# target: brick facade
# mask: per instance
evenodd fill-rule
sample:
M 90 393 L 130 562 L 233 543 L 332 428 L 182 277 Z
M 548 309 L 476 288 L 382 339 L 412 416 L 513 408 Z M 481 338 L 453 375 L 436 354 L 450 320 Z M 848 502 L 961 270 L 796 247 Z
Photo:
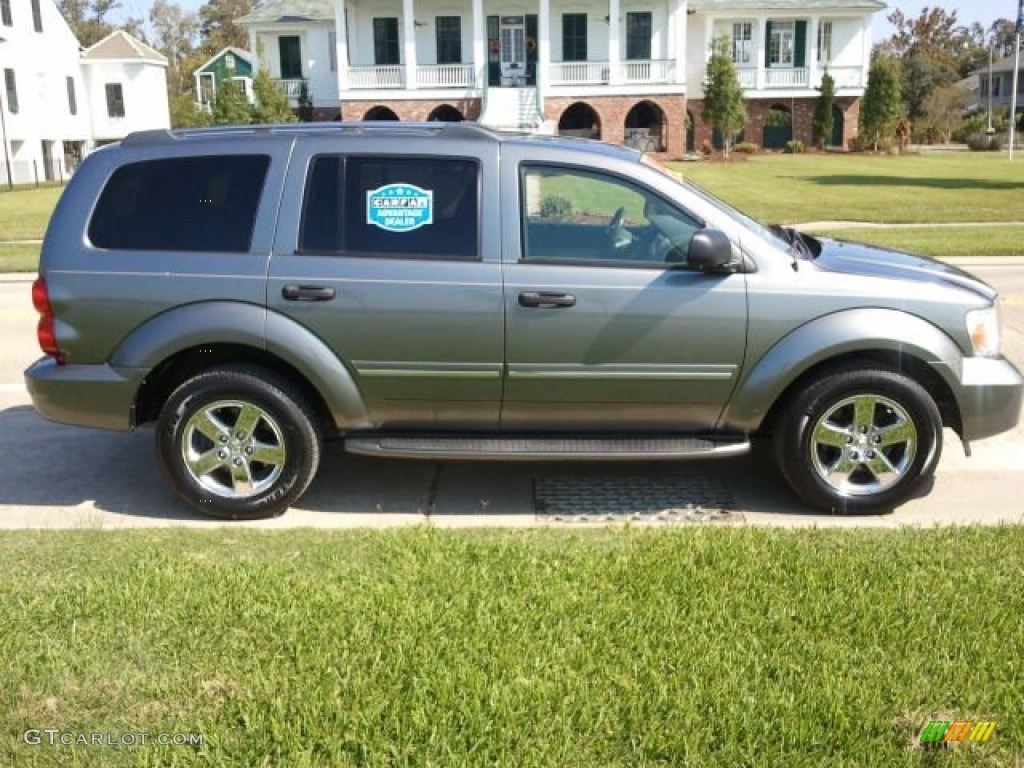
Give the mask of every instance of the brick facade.
M 794 140 L 802 141 L 808 147 L 813 146 L 813 115 L 816 97 L 796 99 L 752 99 L 746 101 L 748 120 L 743 132 L 743 140 L 763 146 L 763 134 L 766 115 L 773 106 L 780 105 L 789 110 L 793 119 L 792 134 Z M 858 134 L 860 98 L 837 98 L 834 103 L 843 114 L 843 136 L 842 149 L 849 149 L 852 141 Z M 713 131 L 711 125 L 704 122 L 701 116 L 702 100 L 690 101 L 689 110 L 693 120 L 695 149 L 699 152 L 705 144 L 713 144 Z
M 545 118 L 557 126 L 560 117 L 567 108 L 576 103 L 582 103 L 594 110 L 599 119 L 600 133 L 598 139 L 609 143 L 620 144 L 624 141 L 626 116 L 635 105 L 646 102 L 657 107 L 664 116 L 661 154 L 671 158 L 681 157 L 685 149 L 685 129 L 686 97 L 682 95 L 665 96 L 604 96 L 580 98 L 557 97 L 545 99 Z
M 396 114 L 401 121 L 424 122 L 437 107 L 448 106 L 458 110 L 466 120 L 477 120 L 480 112 L 480 99 L 433 100 L 422 100 L 396 99 L 385 102 L 377 101 L 344 101 L 341 106 L 341 118 L 346 121 L 360 121 L 374 107 L 386 107 Z

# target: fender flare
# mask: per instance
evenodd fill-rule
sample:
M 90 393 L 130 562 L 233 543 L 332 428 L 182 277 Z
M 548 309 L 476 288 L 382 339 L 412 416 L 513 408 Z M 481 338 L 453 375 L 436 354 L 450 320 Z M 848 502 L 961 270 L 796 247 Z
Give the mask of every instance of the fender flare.
M 278 358 L 298 371 L 319 394 L 326 404 L 336 425 L 345 429 L 370 428 L 371 422 L 364 400 L 350 371 L 320 338 L 292 319 L 255 304 L 236 302 L 213 301 L 177 307 L 155 317 L 136 328 L 119 344 L 110 361 L 112 367 L 151 371 L 162 362 L 182 351 L 217 344 L 236 344 L 264 351 Z
M 720 427 L 747 432 L 756 431 L 778 398 L 798 379 L 810 369 L 831 359 L 858 353 L 886 352 L 915 358 L 931 367 L 955 393 L 958 388 L 963 355 L 956 343 L 939 328 L 916 316 L 898 310 L 875 308 L 863 308 L 842 311 L 817 318 L 797 328 L 775 344 L 743 375 L 720 421 Z

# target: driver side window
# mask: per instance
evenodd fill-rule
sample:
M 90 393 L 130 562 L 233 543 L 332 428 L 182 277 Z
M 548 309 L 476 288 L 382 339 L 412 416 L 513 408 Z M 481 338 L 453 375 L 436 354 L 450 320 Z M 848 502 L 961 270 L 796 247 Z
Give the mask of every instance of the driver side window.
M 703 225 L 656 195 L 619 177 L 583 169 L 554 166 L 525 166 L 521 172 L 521 191 L 524 214 L 523 260 L 535 262 L 605 262 L 629 266 L 685 263 L 687 250 L 693 235 Z

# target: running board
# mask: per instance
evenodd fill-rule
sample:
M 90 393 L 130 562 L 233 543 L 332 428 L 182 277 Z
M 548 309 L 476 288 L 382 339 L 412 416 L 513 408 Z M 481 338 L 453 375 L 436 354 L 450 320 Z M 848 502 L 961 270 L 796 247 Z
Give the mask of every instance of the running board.
M 345 440 L 345 449 L 354 454 L 421 459 L 539 460 L 671 460 L 727 457 L 745 454 L 750 450 L 750 442 L 742 436 L 689 437 L 624 437 L 620 438 L 562 437 L 472 437 L 422 436 L 390 437 L 350 437 Z

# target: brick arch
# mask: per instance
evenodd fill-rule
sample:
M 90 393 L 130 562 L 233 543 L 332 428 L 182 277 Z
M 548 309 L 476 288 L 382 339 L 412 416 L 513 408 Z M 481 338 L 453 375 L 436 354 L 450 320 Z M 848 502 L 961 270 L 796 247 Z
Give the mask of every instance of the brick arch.
M 427 122 L 460 122 L 465 120 L 465 115 L 457 107 L 447 104 L 441 104 L 436 107 L 427 115 Z
M 602 120 L 600 114 L 592 105 L 582 101 L 575 101 L 562 111 L 558 118 L 558 130 L 561 135 L 576 135 L 599 140 L 602 136 Z
M 393 108 L 385 105 L 376 105 L 367 110 L 363 115 L 362 120 L 391 120 L 398 121 L 402 119 Z

